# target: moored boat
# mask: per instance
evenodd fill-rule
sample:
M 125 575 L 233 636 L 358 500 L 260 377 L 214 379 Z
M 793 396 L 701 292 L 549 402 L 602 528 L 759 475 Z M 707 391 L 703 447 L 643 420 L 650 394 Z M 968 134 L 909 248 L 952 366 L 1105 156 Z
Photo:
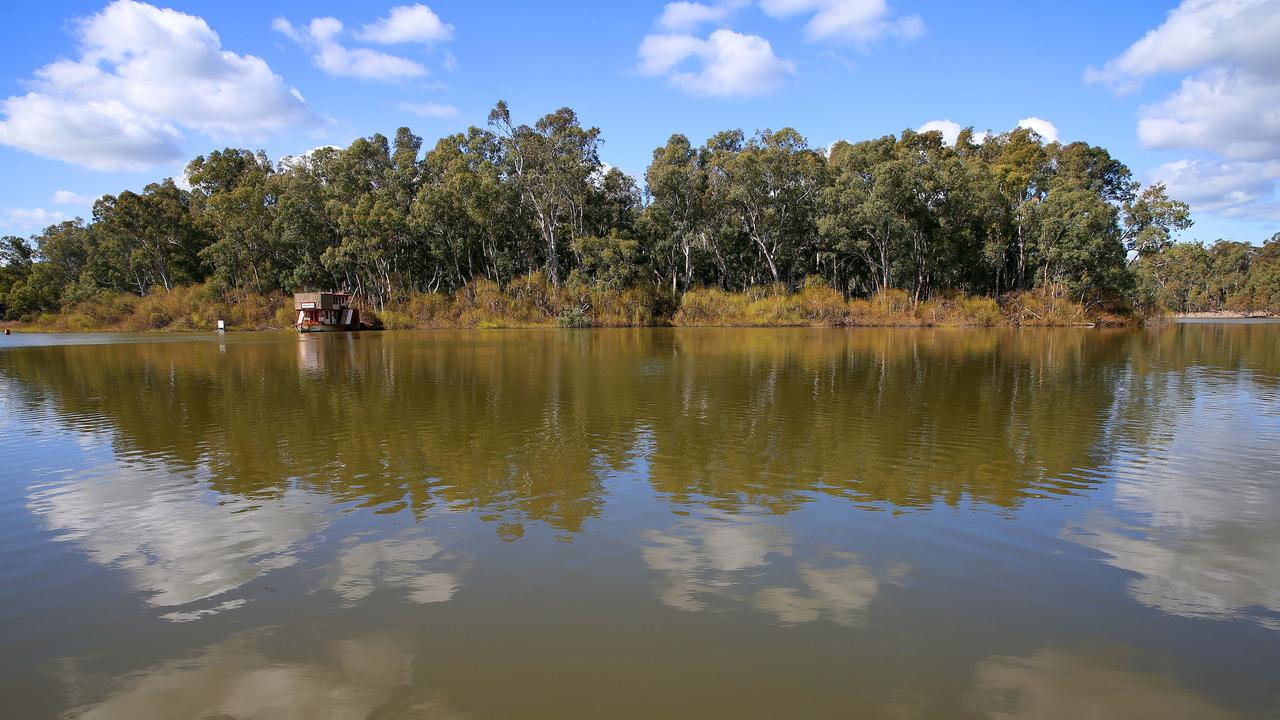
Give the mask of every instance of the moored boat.
M 351 296 L 345 293 L 329 292 L 294 293 L 296 315 L 295 328 L 302 333 L 359 330 L 360 326 L 359 311 L 350 304 Z

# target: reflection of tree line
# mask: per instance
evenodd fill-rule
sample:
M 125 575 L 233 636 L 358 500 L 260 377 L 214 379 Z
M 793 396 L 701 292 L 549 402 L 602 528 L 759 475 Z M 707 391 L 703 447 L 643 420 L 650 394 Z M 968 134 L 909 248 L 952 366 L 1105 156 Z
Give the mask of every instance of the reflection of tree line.
M 629 471 L 637 454 L 647 455 L 647 479 L 656 490 L 678 502 L 698 501 L 726 508 L 753 502 L 785 513 L 815 490 L 863 501 L 912 506 L 970 498 L 1007 508 L 1034 494 L 1072 492 L 1104 459 L 1103 431 L 1110 413 L 1156 413 L 1160 402 L 1115 407 L 1120 386 L 1149 380 L 1152 369 L 1175 370 L 1190 365 L 1275 368 L 1276 336 L 1258 328 L 1205 326 L 1140 333 L 1086 331 L 722 330 L 379 335 L 344 338 L 234 339 L 223 347 L 207 342 L 17 348 L 0 356 L 0 368 L 30 403 L 49 402 L 59 419 L 73 427 L 110 429 L 119 456 L 138 463 L 156 460 L 184 469 L 203 464 L 220 493 L 275 497 L 293 482 L 352 503 L 420 512 L 437 502 L 491 512 L 518 535 L 520 521 L 540 521 L 571 532 L 602 509 L 608 471 Z

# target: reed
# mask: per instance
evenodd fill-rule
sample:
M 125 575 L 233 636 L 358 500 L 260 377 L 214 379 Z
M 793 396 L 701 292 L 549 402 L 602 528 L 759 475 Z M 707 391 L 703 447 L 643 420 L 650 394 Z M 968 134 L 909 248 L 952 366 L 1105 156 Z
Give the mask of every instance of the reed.
M 761 285 L 736 293 L 717 288 L 694 288 L 677 297 L 645 285 L 621 289 L 581 284 L 553 287 L 540 272 L 533 272 L 503 286 L 480 278 L 452 293 L 430 292 L 410 293 L 376 311 L 362 306 L 362 316 L 377 328 L 400 329 L 556 327 L 729 326 L 754 327 L 817 326 L 1063 326 L 1085 324 L 1133 324 L 1141 319 L 1120 305 L 1085 307 L 1058 288 L 1010 294 L 1000 299 L 951 293 L 918 301 L 902 290 L 888 289 L 867 298 L 848 299 L 816 276 L 794 292 L 780 284 Z M 28 326 L 32 329 L 67 332 L 88 331 L 192 331 L 213 329 L 220 318 L 234 330 L 286 329 L 293 325 L 292 303 L 286 295 L 220 290 L 209 283 L 154 291 L 144 296 L 103 291 L 58 313 L 41 316 Z

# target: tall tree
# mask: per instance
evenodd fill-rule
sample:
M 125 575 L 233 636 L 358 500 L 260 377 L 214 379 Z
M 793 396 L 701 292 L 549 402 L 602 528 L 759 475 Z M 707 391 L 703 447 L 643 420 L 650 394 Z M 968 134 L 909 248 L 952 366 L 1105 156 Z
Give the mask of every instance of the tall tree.
M 562 108 L 541 118 L 533 127 L 513 124 L 507 104 L 501 100 L 489 114 L 489 123 L 495 130 L 503 147 L 506 171 L 518 188 L 524 204 L 535 220 L 545 248 L 547 275 L 553 285 L 560 284 L 560 245 L 582 233 L 585 205 L 590 192 L 589 180 L 601 169 L 598 154 L 599 132 L 597 128 L 583 128 L 571 108 Z

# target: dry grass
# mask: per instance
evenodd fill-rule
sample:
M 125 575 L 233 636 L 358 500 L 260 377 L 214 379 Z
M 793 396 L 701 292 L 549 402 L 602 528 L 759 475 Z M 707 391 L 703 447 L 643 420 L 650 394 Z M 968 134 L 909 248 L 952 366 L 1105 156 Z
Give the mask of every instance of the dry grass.
M 1002 299 L 1001 308 L 1004 315 L 1009 324 L 1024 326 L 1068 326 L 1095 323 L 1100 319 L 1095 315 L 1091 316 L 1084 306 L 1072 300 L 1062 292 L 1036 290 L 1009 294 Z
M 672 322 L 682 326 L 741 326 L 764 327 L 797 326 L 991 326 L 1020 324 L 1017 316 L 1002 312 L 1000 305 L 994 298 L 948 294 L 917 303 L 903 290 L 891 289 L 880 292 L 870 298 L 845 300 L 841 293 L 812 278 L 800 292 L 789 293 L 779 286 L 767 286 L 740 293 L 731 293 L 712 288 L 690 290 L 684 296 Z M 1069 305 L 1083 316 L 1084 310 L 1078 305 Z M 1029 319 L 1035 318 L 1034 311 L 1025 315 Z M 1050 325 L 1054 316 L 1046 316 Z M 1075 324 L 1074 320 L 1061 324 Z
M 191 285 L 166 291 L 157 288 L 145 296 L 123 293 L 101 292 L 95 298 L 75 304 L 56 314 L 42 315 L 31 324 L 32 328 L 60 332 L 111 331 L 118 332 L 177 331 L 213 330 L 218 319 L 224 320 L 228 329 L 245 330 L 277 329 L 289 327 L 293 323 L 292 306 L 284 296 L 268 296 L 246 291 L 220 293 L 208 285 Z
M 538 271 L 516 279 L 504 288 L 488 280 L 478 279 L 452 294 L 438 293 L 415 293 L 377 313 L 374 317 L 387 329 L 434 328 L 575 327 L 614 327 L 663 325 L 665 299 L 650 288 L 641 287 L 618 290 L 581 285 L 552 287 Z
M 1058 326 L 1087 324 L 1133 324 L 1134 316 L 1121 310 L 1087 309 L 1061 292 L 1034 291 L 1007 295 L 998 302 L 995 298 L 946 293 L 918 303 L 905 291 L 890 289 L 866 299 L 847 299 L 818 278 L 810 278 L 799 291 L 791 292 L 781 284 L 758 286 L 735 294 L 711 287 L 689 290 L 678 300 L 646 286 L 619 290 L 580 285 L 553 288 L 540 273 L 530 273 L 503 287 L 486 280 L 476 280 L 454 293 L 414 293 L 376 313 L 364 307 L 361 315 L 376 327 L 395 329 L 553 327 L 634 327 L 658 325 L 772 327 L 799 326 Z M 57 314 L 42 316 L 30 325 L 34 329 L 68 332 L 87 331 L 178 331 L 214 329 L 217 319 L 224 319 L 231 330 L 283 329 L 293 325 L 292 304 L 285 295 L 268 296 L 239 290 L 223 294 L 207 284 L 152 292 L 143 297 L 125 293 L 101 293 L 94 300 L 78 303 Z

